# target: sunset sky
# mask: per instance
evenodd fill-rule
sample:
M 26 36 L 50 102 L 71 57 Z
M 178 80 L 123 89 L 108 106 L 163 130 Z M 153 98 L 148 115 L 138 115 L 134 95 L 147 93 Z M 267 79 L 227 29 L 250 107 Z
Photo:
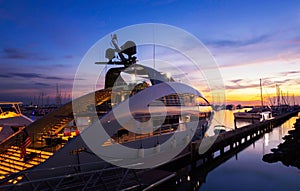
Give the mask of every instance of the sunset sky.
M 0 75 L 0 101 L 21 101 L 29 103 L 40 96 L 49 97 L 53 103 L 56 92 L 56 84 L 58 84 L 63 96 L 67 98 L 71 94 L 74 76 L 78 66 L 88 49 L 104 36 L 110 34 L 114 31 L 127 26 L 144 23 L 161 23 L 175 26 L 183 29 L 195 36 L 205 45 L 214 57 L 218 65 L 225 85 L 227 103 L 242 104 L 260 104 L 259 78 L 263 81 L 263 91 L 265 103 L 269 104 L 269 97 L 275 96 L 275 85 L 278 84 L 284 95 L 290 95 L 289 102 L 293 103 L 292 97 L 294 94 L 296 103 L 300 103 L 300 1 L 293 1 L 223 0 L 189 0 L 185 1 L 169 0 L 89 1 L 72 0 L 56 1 L 42 1 L 0 0 L 0 62 L 1 66 Z M 208 92 L 204 92 L 205 96 L 210 97 Z M 123 43 L 128 39 L 120 39 Z

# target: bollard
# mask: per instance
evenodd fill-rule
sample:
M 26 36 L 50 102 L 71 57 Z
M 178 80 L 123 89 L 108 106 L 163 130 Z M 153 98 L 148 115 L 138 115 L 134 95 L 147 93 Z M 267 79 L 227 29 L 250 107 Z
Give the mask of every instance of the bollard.
M 220 156 L 224 154 L 224 148 L 223 146 L 220 150 Z
M 195 151 L 197 151 L 196 147 L 196 143 L 195 142 L 191 142 L 190 145 L 190 154 L 191 166 L 193 169 L 196 168 L 196 156 L 197 152 Z

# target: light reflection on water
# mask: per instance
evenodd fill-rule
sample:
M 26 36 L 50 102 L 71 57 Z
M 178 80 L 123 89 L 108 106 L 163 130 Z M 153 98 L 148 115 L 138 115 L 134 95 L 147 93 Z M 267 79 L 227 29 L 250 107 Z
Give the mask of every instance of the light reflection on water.
M 214 116 L 212 120 L 212 123 L 210 127 L 207 132 L 207 135 L 210 136 L 214 135 L 214 126 L 219 125 L 223 125 L 225 126 L 227 131 L 232 130 L 235 128 L 234 121 L 234 117 L 233 113 L 241 111 L 242 112 L 246 110 L 250 110 L 252 108 L 242 108 L 244 109 L 237 110 L 231 111 L 233 110 L 222 110 L 215 112 L 214 111 Z M 247 125 L 251 124 L 253 122 L 250 120 L 238 120 L 236 123 L 237 128 Z
M 252 145 L 248 147 L 237 155 L 237 157 L 233 157 L 212 171 L 208 173 L 208 175 L 205 179 L 205 181 L 198 190 L 200 191 L 223 190 L 241 190 L 245 191 L 262 190 L 270 190 L 274 191 L 289 190 L 289 191 L 293 190 L 298 191 L 300 187 L 300 170 L 294 167 L 286 167 L 281 162 L 273 163 L 267 163 L 262 160 L 263 155 L 271 152 L 270 149 L 277 147 L 277 145 L 283 142 L 282 137 L 287 134 L 290 129 L 292 129 L 297 117 L 293 117 L 278 128 L 274 128 L 272 132 L 266 134 Z M 233 111 L 225 110 L 224 113 L 216 112 L 215 115 L 216 119 L 223 123 L 226 127 L 234 128 L 233 115 Z M 237 123 L 238 127 L 250 123 Z M 221 120 L 217 118 L 225 114 Z

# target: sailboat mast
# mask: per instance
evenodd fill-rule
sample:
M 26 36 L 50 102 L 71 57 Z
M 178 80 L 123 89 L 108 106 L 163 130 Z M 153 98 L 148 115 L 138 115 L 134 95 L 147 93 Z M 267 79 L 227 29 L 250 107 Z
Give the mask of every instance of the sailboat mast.
M 280 89 L 278 84 L 276 84 L 277 98 L 277 105 L 279 109 L 280 106 Z
M 295 102 L 295 97 L 293 93 L 293 99 L 294 107 L 296 105 Z
M 263 108 L 263 102 L 262 89 L 262 83 L 260 78 L 260 86 L 261 100 L 261 105 Z

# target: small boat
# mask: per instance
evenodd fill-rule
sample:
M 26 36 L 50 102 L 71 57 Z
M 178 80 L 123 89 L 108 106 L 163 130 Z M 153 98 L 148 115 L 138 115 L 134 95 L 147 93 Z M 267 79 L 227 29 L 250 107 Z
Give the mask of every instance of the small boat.
M 214 132 L 217 136 L 217 134 L 225 133 L 226 131 L 226 127 L 223 125 L 215 125 L 214 128 Z
M 237 119 L 248 119 L 261 121 L 268 120 L 273 118 L 272 115 L 272 109 L 269 107 L 265 107 L 263 103 L 262 91 L 261 78 L 260 81 L 260 86 L 261 102 L 261 106 L 259 107 L 255 107 L 251 110 L 250 111 L 238 112 L 234 113 L 234 118 Z
M 0 102 L 0 142 L 6 138 L 10 135 L 14 133 L 15 130 L 18 130 L 18 127 L 22 126 L 26 126 L 33 122 L 34 121 L 22 114 L 20 107 L 21 103 L 23 102 Z
M 272 119 L 272 112 L 271 110 L 267 108 L 255 107 L 249 111 L 239 112 L 234 113 L 235 120 L 236 119 L 250 119 L 262 121 Z

